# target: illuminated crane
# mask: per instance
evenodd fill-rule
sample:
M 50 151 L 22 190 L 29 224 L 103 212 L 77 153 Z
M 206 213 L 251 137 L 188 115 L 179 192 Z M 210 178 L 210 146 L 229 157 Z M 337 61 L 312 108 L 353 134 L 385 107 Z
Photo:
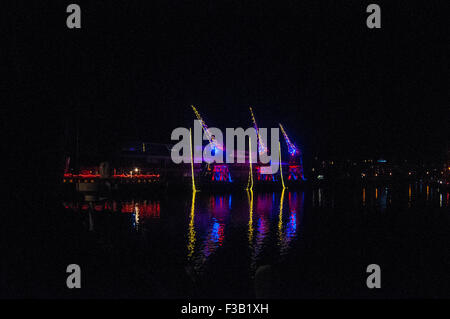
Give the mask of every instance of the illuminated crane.
M 196 109 L 194 105 L 191 105 L 192 108 L 197 118 L 200 122 L 207 137 L 209 141 L 212 146 L 212 148 L 216 148 L 222 151 L 223 151 L 223 146 L 218 144 L 218 143 L 210 133 L 206 124 L 203 120 L 197 109 Z
M 248 108 L 250 109 L 252 120 L 255 129 L 257 134 L 258 140 L 258 152 L 260 155 L 266 153 L 268 150 L 266 146 L 264 144 L 261 138 L 260 134 L 256 121 L 252 108 L 253 107 Z
M 305 180 L 303 171 L 303 167 L 302 156 L 301 152 L 290 140 L 284 128 L 280 122 L 279 125 L 283 135 L 288 148 L 288 152 L 290 156 L 289 161 L 289 167 L 288 174 L 289 172 L 288 180 L 292 180 L 296 181 Z
M 211 177 L 211 181 L 232 182 L 231 175 L 229 171 L 228 166 L 223 164 L 213 164 L 212 170 L 210 164 L 206 164 L 205 175 Z M 210 143 L 212 149 L 215 153 L 216 148 L 223 152 L 224 147 L 218 143 L 216 139 L 210 133 L 206 124 L 199 113 L 195 106 L 191 105 L 192 108 L 197 118 L 200 122 L 205 133 Z
M 298 150 L 295 146 L 290 140 L 281 123 L 279 123 L 280 128 L 284 137 L 288 148 L 288 153 L 289 151 L 290 156 L 295 156 L 293 155 L 297 154 Z
M 253 112 L 252 107 L 249 107 L 254 128 L 257 134 L 258 146 L 258 150 L 259 156 L 268 152 L 268 149 L 264 144 L 261 137 L 259 129 L 257 125 L 255 117 Z M 262 167 L 260 166 L 256 166 L 257 170 L 257 180 L 261 181 L 277 181 L 277 177 L 273 174 L 263 174 L 261 173 Z

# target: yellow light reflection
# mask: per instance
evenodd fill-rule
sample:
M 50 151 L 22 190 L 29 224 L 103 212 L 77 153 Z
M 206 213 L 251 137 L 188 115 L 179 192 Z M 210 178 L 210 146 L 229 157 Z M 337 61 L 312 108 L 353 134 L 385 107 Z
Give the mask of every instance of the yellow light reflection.
M 250 190 L 247 190 L 247 193 L 249 205 L 249 226 L 248 233 L 249 243 L 251 243 L 253 239 L 253 192 L 250 188 Z
M 188 231 L 188 243 L 187 247 L 188 251 L 188 258 L 191 258 L 194 252 L 196 239 L 196 234 L 194 225 L 195 209 L 195 203 L 196 191 L 193 191 L 192 197 L 192 201 L 190 215 L 190 219 Z
M 363 204 L 367 203 L 366 202 L 366 190 L 364 186 L 362 196 Z
M 282 223 L 283 223 L 282 219 L 283 209 L 283 205 L 284 199 L 285 189 L 283 188 L 281 195 L 280 203 L 279 214 L 278 231 L 280 244 L 282 240 Z

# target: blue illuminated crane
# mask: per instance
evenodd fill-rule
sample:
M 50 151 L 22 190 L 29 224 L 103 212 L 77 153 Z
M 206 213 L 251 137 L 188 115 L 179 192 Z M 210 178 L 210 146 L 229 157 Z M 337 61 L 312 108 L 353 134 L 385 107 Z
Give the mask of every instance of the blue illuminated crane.
M 302 155 L 300 149 L 295 146 L 291 141 L 288 136 L 284 128 L 280 122 L 279 124 L 280 128 L 284 137 L 288 150 L 289 155 L 289 159 L 288 180 L 298 181 L 305 180 L 304 175 L 303 168 Z

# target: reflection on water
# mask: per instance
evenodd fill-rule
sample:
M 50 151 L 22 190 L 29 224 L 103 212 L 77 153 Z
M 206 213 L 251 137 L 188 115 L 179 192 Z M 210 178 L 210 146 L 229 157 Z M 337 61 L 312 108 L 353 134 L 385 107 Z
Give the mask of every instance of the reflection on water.
M 147 219 L 146 218 L 160 218 L 160 201 L 150 200 L 131 200 L 127 201 L 107 200 L 104 201 L 96 202 L 64 202 L 63 204 L 65 208 L 73 210 L 82 212 L 86 212 L 90 210 L 98 212 L 126 213 L 133 214 L 137 214 L 139 218 Z
M 282 256 L 287 254 L 290 246 L 291 241 L 296 239 L 297 234 L 297 211 L 303 213 L 304 207 L 304 199 L 305 193 L 293 193 L 289 192 L 288 197 L 289 204 L 285 213 L 283 210 L 283 206 L 285 190 L 283 190 L 281 195 L 278 228 L 278 237 L 279 241 L 278 244 L 280 248 L 280 255 Z M 286 222 L 287 223 L 283 224 L 283 214 L 287 215 Z
M 432 186 L 419 183 L 412 183 L 403 187 L 379 186 L 369 185 L 351 189 L 316 188 L 305 191 L 292 191 L 287 189 L 280 192 L 260 193 L 249 190 L 241 193 L 214 195 L 193 191 L 192 196 L 186 197 L 155 200 L 108 200 L 100 202 L 64 202 L 65 208 L 87 214 L 89 222 L 89 230 L 98 231 L 98 225 L 94 226 L 95 219 L 105 213 L 115 216 L 120 216 L 127 222 L 126 226 L 139 233 L 153 226 L 149 236 L 159 236 L 158 229 L 169 238 L 174 238 L 183 244 L 176 253 L 181 254 L 185 264 L 191 266 L 198 276 L 210 267 L 218 267 L 211 261 L 218 258 L 223 262 L 238 266 L 243 271 L 250 271 L 251 277 L 262 260 L 271 262 L 283 259 L 294 251 L 304 227 L 302 222 L 306 209 L 309 214 L 316 214 L 325 209 L 329 211 L 376 212 L 387 212 L 394 205 L 410 208 L 421 205 L 431 205 L 435 207 L 449 207 L 449 192 Z M 165 247 L 166 242 L 156 240 L 153 245 Z
M 384 211 L 394 204 L 399 205 L 404 205 L 409 208 L 423 204 L 442 207 L 447 207 L 449 202 L 447 198 L 449 193 L 448 190 L 418 182 L 407 184 L 403 187 L 395 187 L 388 185 L 381 186 L 367 185 L 356 189 L 342 190 L 318 188 L 311 190 L 310 195 L 312 207 L 317 208 L 335 208 L 335 199 L 343 199 L 341 192 L 349 192 L 347 200 L 354 199 L 354 195 L 359 194 L 359 199 L 356 199 L 355 203 L 368 210 L 374 210 Z M 346 201 L 348 205 L 351 205 L 350 201 Z
M 269 194 L 263 194 L 257 197 L 256 210 L 254 215 L 253 211 L 253 207 L 254 203 L 253 198 L 253 191 L 250 190 L 250 196 L 251 200 L 250 204 L 249 223 L 249 246 L 251 258 L 251 263 L 250 267 L 253 272 L 256 266 L 256 262 L 260 256 L 262 252 L 264 246 L 264 242 L 269 230 L 268 220 L 268 216 L 271 212 L 272 205 L 272 195 L 269 200 Z M 255 223 L 254 230 L 252 225 Z
M 231 208 L 232 199 L 232 195 L 210 196 L 206 198 L 199 193 L 194 191 L 192 195 L 189 217 L 187 237 L 187 259 L 197 273 L 201 272 L 208 258 L 223 244 L 225 236 L 225 228 Z M 200 196 L 202 200 L 196 205 L 196 198 Z
M 131 200 L 127 201 L 107 200 L 98 202 L 64 202 L 63 206 L 67 209 L 76 211 L 86 215 L 88 228 L 89 231 L 96 231 L 95 223 L 96 224 L 94 216 L 98 213 L 106 213 L 117 214 L 129 216 L 129 225 L 138 232 L 140 223 L 145 223 L 151 220 L 160 218 L 160 200 Z
M 247 194 L 249 205 L 249 213 L 248 232 L 248 237 L 249 243 L 250 245 L 253 241 L 253 191 L 251 190 L 247 190 Z
M 279 210 L 278 223 L 278 244 L 281 248 L 281 246 L 283 239 L 283 208 L 285 192 L 286 192 L 285 189 L 283 189 L 281 194 Z
M 255 193 L 250 189 L 246 193 L 246 202 L 239 198 L 232 208 L 231 204 L 233 195 L 209 195 L 193 192 L 187 227 L 187 259 L 197 273 L 201 273 L 209 260 L 214 254 L 218 253 L 222 246 L 228 246 L 227 236 L 241 236 L 246 234 L 246 244 L 238 243 L 239 248 L 245 248 L 246 252 L 240 251 L 249 255 L 249 262 L 247 266 L 253 272 L 262 255 L 270 251 L 272 259 L 275 253 L 280 256 L 286 255 L 289 251 L 291 243 L 296 240 L 299 217 L 303 214 L 305 193 L 301 192 L 261 193 Z

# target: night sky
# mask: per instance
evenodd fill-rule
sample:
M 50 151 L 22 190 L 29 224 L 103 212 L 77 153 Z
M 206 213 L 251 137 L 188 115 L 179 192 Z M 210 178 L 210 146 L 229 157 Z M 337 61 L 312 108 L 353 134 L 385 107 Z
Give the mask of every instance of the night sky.
M 435 159 L 445 155 L 449 139 L 448 77 L 449 63 L 448 11 L 444 10 L 447 1 L 376 1 L 382 9 L 382 29 L 371 30 L 366 27 L 366 6 L 374 1 L 297 1 L 282 2 L 234 1 L 76 1 L 82 8 L 82 30 L 67 30 L 65 9 L 69 1 L 16 2 L 10 10 L 11 23 L 6 29 L 11 36 L 6 58 L 13 74 L 13 113 L 18 120 L 11 127 L 19 123 L 23 133 L 9 133 L 11 138 L 22 137 L 21 143 L 35 151 L 56 152 L 73 147 L 76 123 L 81 123 L 80 142 L 86 157 L 106 158 L 124 142 L 135 140 L 168 143 L 173 128 L 191 126 L 195 117 L 189 105 L 195 104 L 210 127 L 249 127 L 251 123 L 248 107 L 253 106 L 260 127 L 275 127 L 280 121 L 297 144 L 303 148 L 306 157 L 351 158 L 370 157 Z

